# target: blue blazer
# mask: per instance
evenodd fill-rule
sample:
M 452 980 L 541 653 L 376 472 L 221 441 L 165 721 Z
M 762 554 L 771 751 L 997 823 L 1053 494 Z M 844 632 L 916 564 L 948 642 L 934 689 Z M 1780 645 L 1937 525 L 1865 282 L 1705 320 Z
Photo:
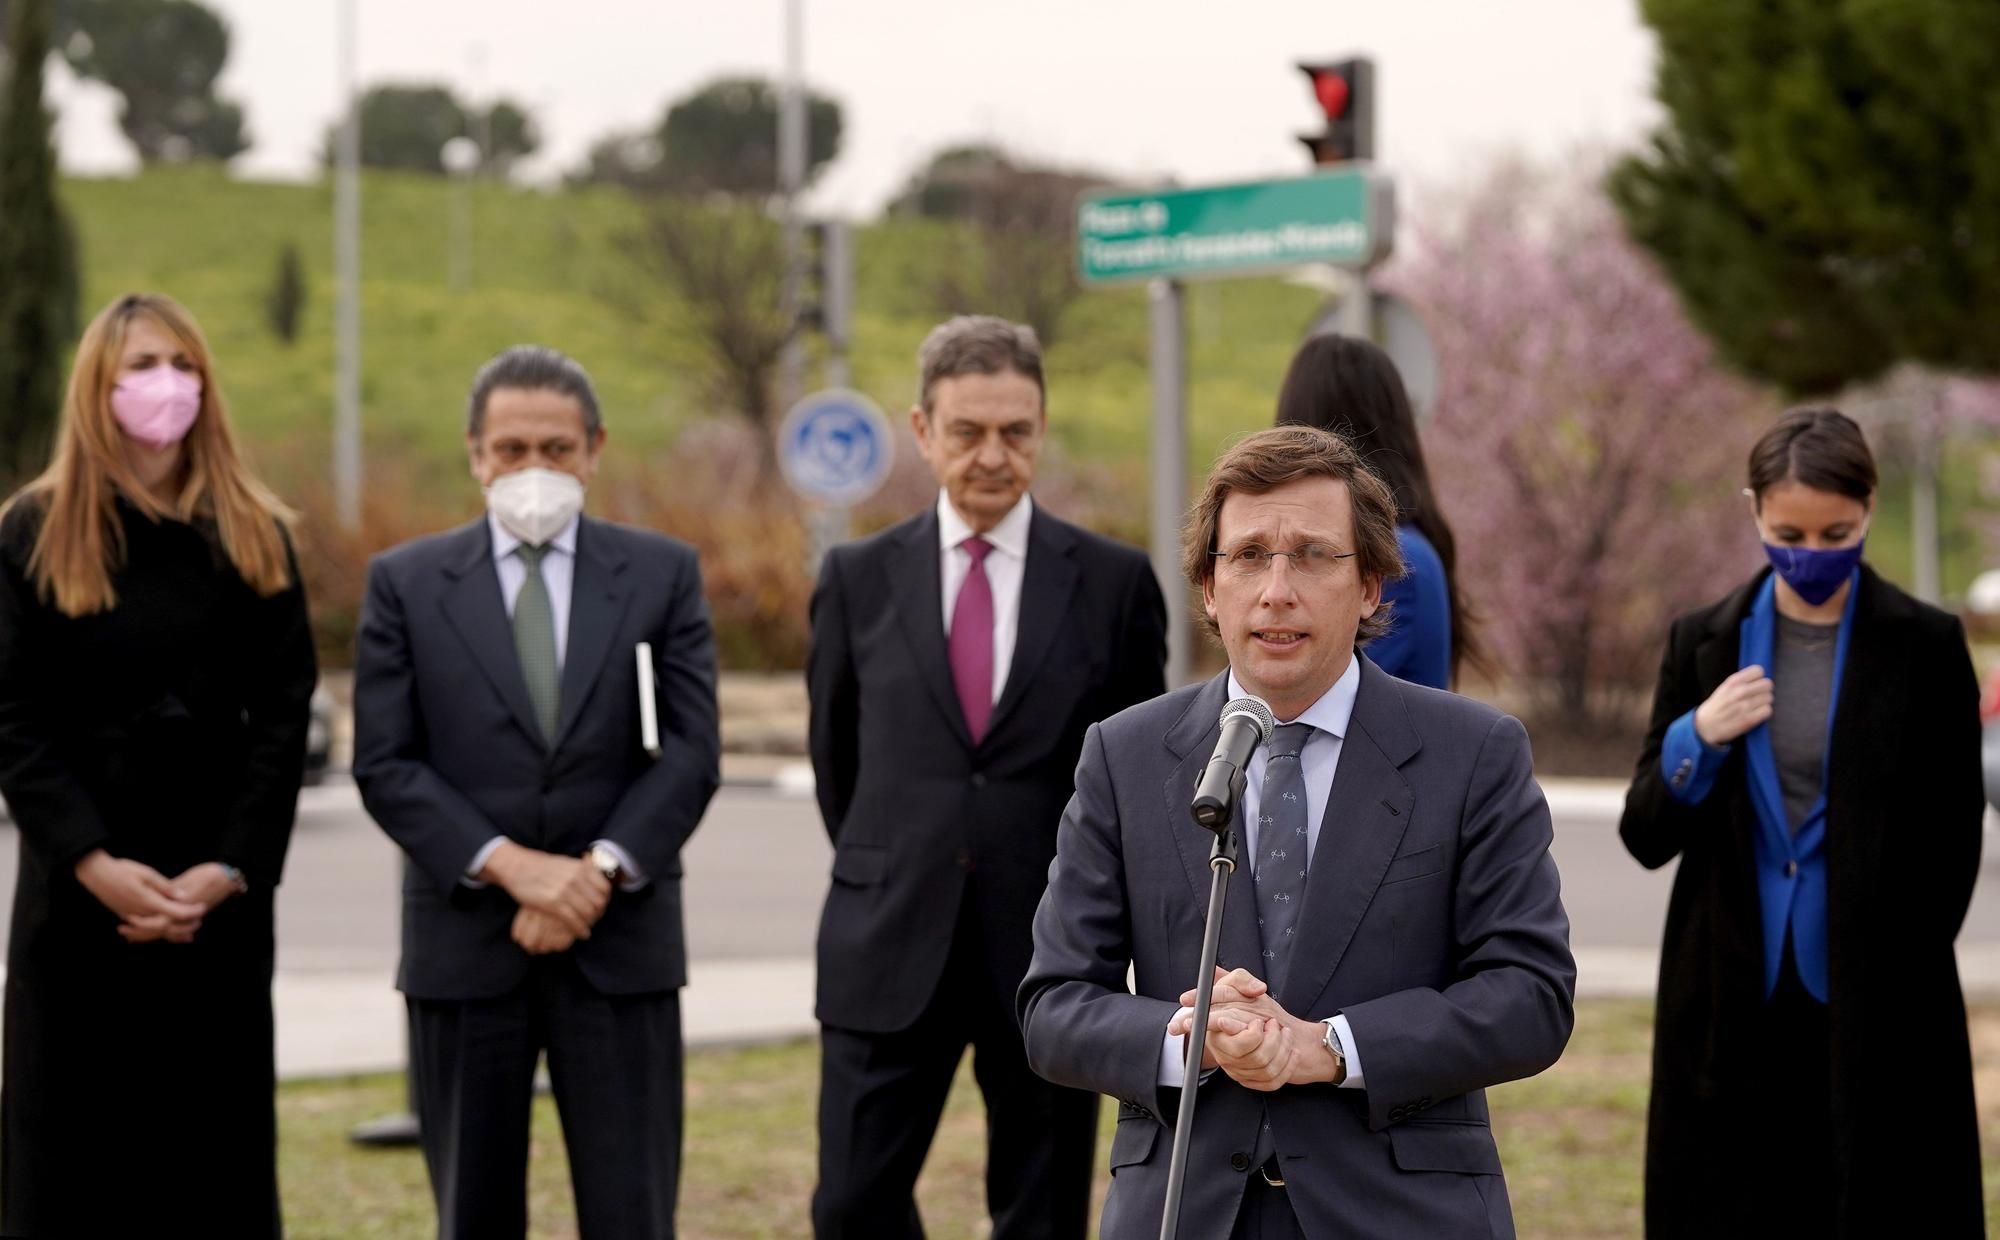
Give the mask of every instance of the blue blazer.
M 1756 876 L 1762 916 L 1765 995 L 1774 992 L 1788 940 L 1801 983 L 1822 1004 L 1828 1000 L 1826 832 L 1828 773 L 1823 758 L 1820 793 L 1795 833 L 1791 827 L 1773 754 L 1767 721 L 1743 735 L 1750 794 L 1758 825 L 1755 842 Z M 1669 726 L 1661 753 L 1661 772 L 1671 795 L 1684 804 L 1698 804 L 1709 795 L 1732 746 L 1710 747 L 1698 737 L 1691 709 Z M 1765 578 L 1739 628 L 1738 667 L 1772 668 L 1776 620 L 1774 573 Z M 1859 590 L 1860 570 L 1853 573 L 1839 628 L 1826 732 L 1830 742 Z
M 1391 605 L 1388 632 L 1366 645 L 1367 655 L 1385 672 L 1404 680 L 1438 689 L 1450 689 L 1452 636 L 1449 596 L 1444 566 L 1436 548 L 1415 525 L 1405 522 L 1397 527 L 1399 547 L 1407 569 L 1403 576 L 1384 582 L 1382 600 Z

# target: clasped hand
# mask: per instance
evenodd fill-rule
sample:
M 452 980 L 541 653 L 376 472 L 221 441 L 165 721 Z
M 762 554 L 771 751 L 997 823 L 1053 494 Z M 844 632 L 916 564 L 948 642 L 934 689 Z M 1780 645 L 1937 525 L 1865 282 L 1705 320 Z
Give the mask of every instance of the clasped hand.
M 77 862 L 74 871 L 78 881 L 97 899 L 121 919 L 117 932 L 129 943 L 160 941 L 190 944 L 204 917 L 237 889 L 220 862 L 200 863 L 171 880 L 146 863 L 113 856 L 99 847 Z
M 1203 1069 L 1219 1068 L 1246 1088 L 1269 1092 L 1287 1085 L 1337 1081 L 1336 1063 L 1324 1044 L 1324 1026 L 1320 1022 L 1303 1020 L 1288 1013 L 1268 994 L 1268 985 L 1244 969 L 1225 971 L 1218 967 L 1204 1039 Z M 1180 997 L 1181 1011 L 1170 1020 L 1168 1033 L 1185 1037 L 1191 1032 L 1196 993 L 1192 988 Z
M 533 956 L 565 951 L 579 939 L 588 939 L 591 928 L 603 915 L 612 893 L 608 879 L 586 860 L 533 850 L 508 841 L 495 850 L 479 877 L 500 884 L 520 905 L 511 930 L 514 941 Z

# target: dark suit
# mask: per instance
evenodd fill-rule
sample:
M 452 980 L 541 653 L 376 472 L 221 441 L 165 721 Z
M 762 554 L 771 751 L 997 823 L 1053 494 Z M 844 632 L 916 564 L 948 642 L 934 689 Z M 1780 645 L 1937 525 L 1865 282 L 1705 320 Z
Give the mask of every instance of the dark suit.
M 578 534 L 557 732 L 551 747 L 535 724 L 483 518 L 457 530 L 405 544 L 373 560 L 357 646 L 355 775 L 368 811 L 407 853 L 400 988 L 411 1000 L 421 1118 L 445 1235 L 521 1235 L 528 1098 L 537 1049 L 545 1049 L 565 1125 L 584 1236 L 672 1234 L 680 1113 L 678 988 L 687 980 L 678 856 L 719 782 L 713 643 L 693 549 L 657 534 L 583 518 Z M 650 881 L 636 892 L 617 891 L 589 938 L 554 956 L 533 959 L 509 937 L 517 904 L 499 887 L 473 888 L 462 881 L 476 852 L 496 834 L 541 851 L 577 857 L 599 838 L 621 845 Z M 641 746 L 634 645 L 644 640 L 652 645 L 663 756 L 653 761 Z
M 1299 1231 L 1310 1237 L 1511 1237 L 1511 1215 L 1482 1089 L 1541 1071 L 1557 1059 L 1571 1031 L 1574 976 L 1545 803 L 1532 777 L 1527 740 L 1518 721 L 1464 698 L 1395 680 L 1366 660 L 1311 865 L 1290 965 L 1272 995 L 1293 1016 L 1317 1020 L 1344 1013 L 1363 1063 L 1365 1090 L 1311 1084 L 1255 1093 L 1217 1071 L 1201 1084 L 1180 1231 L 1188 1237 L 1228 1237 L 1255 1172 L 1250 1156 L 1267 1115 Z M 1158 1234 L 1179 1092 L 1158 1086 L 1164 1030 L 1198 970 L 1213 837 L 1188 817 L 1194 786 L 1216 743 L 1226 675 L 1121 713 L 1090 731 L 1034 932 L 1035 959 L 1020 993 L 1027 1049 L 1034 1069 L 1053 1080 L 1121 1099 L 1101 1236 L 1115 1240 Z M 1234 870 L 1225 911 L 1219 963 L 1260 972 L 1250 867 Z
M 1688 805 L 1672 797 L 1659 766 L 1665 732 L 1739 668 L 1739 631 L 1767 574 L 1673 624 L 1661 668 L 1653 719 L 1619 825 L 1628 850 L 1648 868 L 1679 860 L 1666 922 L 1658 996 L 1646 1165 L 1646 1232 L 1652 1237 L 1717 1236 L 1818 1218 L 1826 1224 L 1811 1234 L 1841 1237 L 1891 1234 L 1908 1223 L 1912 1202 L 1922 1202 L 1924 1236 L 1982 1235 L 1979 1138 L 1966 1022 L 1953 945 L 1979 873 L 1983 806 L 1976 682 L 1958 619 L 1911 598 L 1864 566 L 1858 583 L 1845 668 L 1825 758 L 1828 1004 L 1810 1004 L 1819 1036 L 1770 1047 L 1767 1032 L 1781 1012 L 1764 997 L 1764 942 L 1753 843 L 1757 830 L 1743 743 L 1735 745 L 1705 799 Z M 1773 1192 L 1778 1161 L 1796 1152 L 1804 1163 Z
M 1037 507 L 1032 512 L 1012 661 L 985 737 L 973 744 L 949 671 L 942 618 L 939 525 L 935 509 L 828 555 L 812 604 L 811 743 L 820 807 L 836 852 L 818 940 L 817 1014 L 825 1029 L 816 1227 L 822 1236 L 920 1235 L 909 1193 L 958 1061 L 970 1040 L 989 1115 L 989 1199 L 997 1236 L 1082 1235 L 1087 1217 L 1096 1099 L 1050 1088 L 1026 1070 L 1011 999 L 1028 965 L 1032 924 L 1084 730 L 1093 722 L 1162 690 L 1165 604 L 1143 554 L 1053 518 Z

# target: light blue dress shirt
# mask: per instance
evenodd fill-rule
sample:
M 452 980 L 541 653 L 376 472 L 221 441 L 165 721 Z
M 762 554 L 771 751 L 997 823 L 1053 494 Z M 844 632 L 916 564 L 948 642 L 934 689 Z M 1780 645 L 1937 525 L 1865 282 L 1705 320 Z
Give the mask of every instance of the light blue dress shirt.
M 1308 868 L 1314 854 L 1359 687 L 1359 656 L 1351 658 L 1345 671 L 1330 689 L 1296 718 L 1278 722 L 1308 724 L 1315 730 L 1299 754 L 1307 799 L 1307 840 Z M 1261 791 L 1269 750 L 1260 744 L 1249 761 L 1240 816 L 1242 838 L 1239 855 L 1250 857 L 1254 874 Z M 1359 1051 L 1344 1014 L 1329 1018 L 1345 1056 L 1347 1074 L 1340 1088 L 1365 1088 Z M 1163 1051 L 1159 1084 L 1177 1088 L 1183 1081 L 1185 1047 L 1180 1037 L 1168 1035 Z M 1229 701 L 1247 694 L 1232 672 L 1228 676 Z

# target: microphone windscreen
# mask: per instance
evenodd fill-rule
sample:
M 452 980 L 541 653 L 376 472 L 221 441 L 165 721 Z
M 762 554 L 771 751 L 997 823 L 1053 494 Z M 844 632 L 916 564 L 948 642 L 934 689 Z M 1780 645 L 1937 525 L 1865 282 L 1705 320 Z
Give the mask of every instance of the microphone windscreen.
M 1234 715 L 1244 715 L 1252 719 L 1258 727 L 1261 744 L 1269 744 L 1276 725 L 1274 716 L 1268 705 L 1260 698 L 1246 695 L 1232 700 L 1225 705 L 1220 716 L 1220 722 L 1225 723 Z

